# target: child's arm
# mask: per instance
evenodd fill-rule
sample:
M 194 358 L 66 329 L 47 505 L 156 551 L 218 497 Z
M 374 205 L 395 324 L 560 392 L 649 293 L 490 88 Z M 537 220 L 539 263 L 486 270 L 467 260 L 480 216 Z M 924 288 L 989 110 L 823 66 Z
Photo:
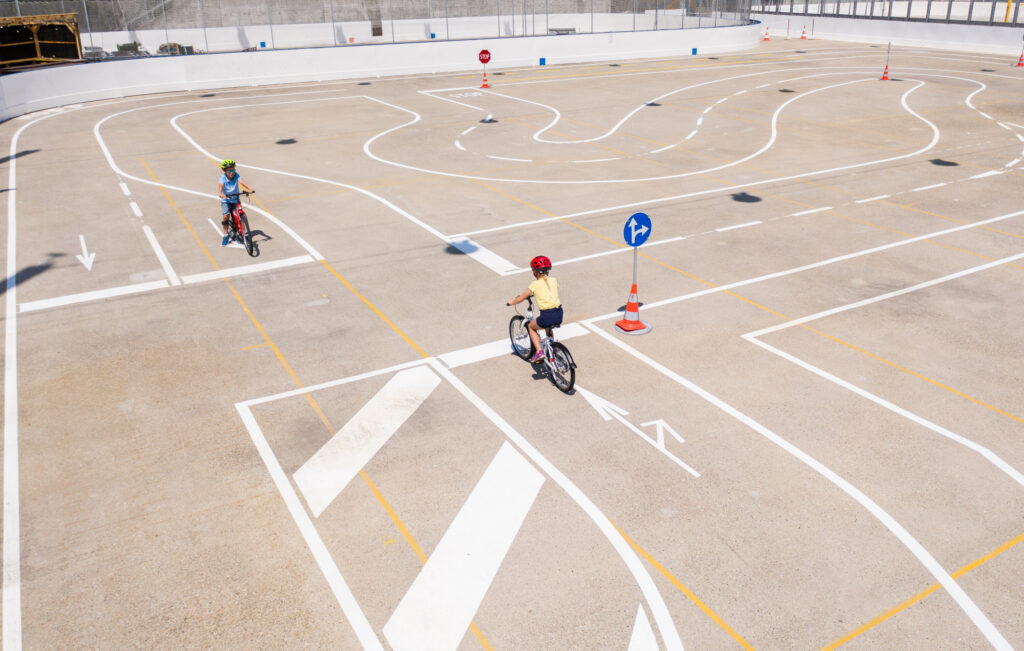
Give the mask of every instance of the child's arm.
M 528 287 L 523 293 L 509 300 L 509 305 L 513 305 L 524 301 L 534 293 Z
M 224 193 L 223 183 L 219 183 L 218 188 L 218 193 L 220 198 L 225 199 L 226 199 L 226 195 Z
M 247 191 L 251 193 L 255 192 L 250 185 L 247 184 L 244 180 L 240 179 L 239 178 L 239 182 L 242 187 Z

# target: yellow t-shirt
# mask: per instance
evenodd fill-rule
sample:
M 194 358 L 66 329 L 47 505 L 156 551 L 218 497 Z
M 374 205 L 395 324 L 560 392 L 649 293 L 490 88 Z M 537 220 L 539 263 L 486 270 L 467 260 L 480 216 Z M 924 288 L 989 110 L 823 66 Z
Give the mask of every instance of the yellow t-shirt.
M 543 276 L 534 280 L 529 286 L 535 298 L 539 309 L 551 309 L 559 307 L 561 304 L 558 293 L 558 287 L 557 280 L 552 276 L 543 277 Z

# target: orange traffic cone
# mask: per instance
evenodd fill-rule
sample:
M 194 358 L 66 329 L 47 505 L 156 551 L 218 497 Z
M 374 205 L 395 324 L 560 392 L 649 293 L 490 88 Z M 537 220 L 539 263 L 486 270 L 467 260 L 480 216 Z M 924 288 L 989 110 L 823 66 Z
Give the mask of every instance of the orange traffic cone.
M 885 69 L 881 78 L 881 80 L 889 80 L 888 71 L 888 66 L 886 63 Z
M 803 26 L 801 38 L 801 40 L 807 40 L 806 31 L 806 26 Z
M 766 25 L 765 31 L 765 35 L 763 39 L 763 41 L 770 41 L 770 37 L 768 28 Z
M 1024 67 L 1024 53 L 1023 51 L 1016 67 Z
M 483 76 L 483 82 L 481 87 L 479 88 L 485 88 L 483 89 L 489 88 L 488 81 L 487 83 L 486 71 L 484 71 Z
M 641 321 L 639 315 L 639 303 L 637 293 L 637 286 L 634 282 L 632 286 L 625 310 L 624 318 L 616 322 L 615 326 L 618 331 L 624 334 L 630 334 L 634 335 L 645 334 L 651 330 L 651 325 Z

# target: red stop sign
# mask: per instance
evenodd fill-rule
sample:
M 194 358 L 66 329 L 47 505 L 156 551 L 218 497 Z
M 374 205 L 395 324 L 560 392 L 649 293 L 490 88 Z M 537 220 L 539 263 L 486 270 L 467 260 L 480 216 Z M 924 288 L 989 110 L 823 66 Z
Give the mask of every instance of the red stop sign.
M 479 52 L 479 60 L 483 65 L 489 62 L 491 58 L 491 54 L 488 50 L 484 49 Z

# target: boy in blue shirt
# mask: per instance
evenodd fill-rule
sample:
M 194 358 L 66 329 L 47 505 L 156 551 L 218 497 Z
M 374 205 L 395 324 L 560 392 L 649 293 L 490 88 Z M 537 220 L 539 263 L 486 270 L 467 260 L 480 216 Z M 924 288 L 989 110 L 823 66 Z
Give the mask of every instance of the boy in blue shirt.
M 229 242 L 229 229 L 231 217 L 231 209 L 239 203 L 239 186 L 250 194 L 255 192 L 237 173 L 235 168 L 236 162 L 231 159 L 226 159 L 219 164 L 223 172 L 219 180 L 218 193 L 221 199 L 222 211 L 222 226 L 224 231 L 221 246 L 226 246 Z

